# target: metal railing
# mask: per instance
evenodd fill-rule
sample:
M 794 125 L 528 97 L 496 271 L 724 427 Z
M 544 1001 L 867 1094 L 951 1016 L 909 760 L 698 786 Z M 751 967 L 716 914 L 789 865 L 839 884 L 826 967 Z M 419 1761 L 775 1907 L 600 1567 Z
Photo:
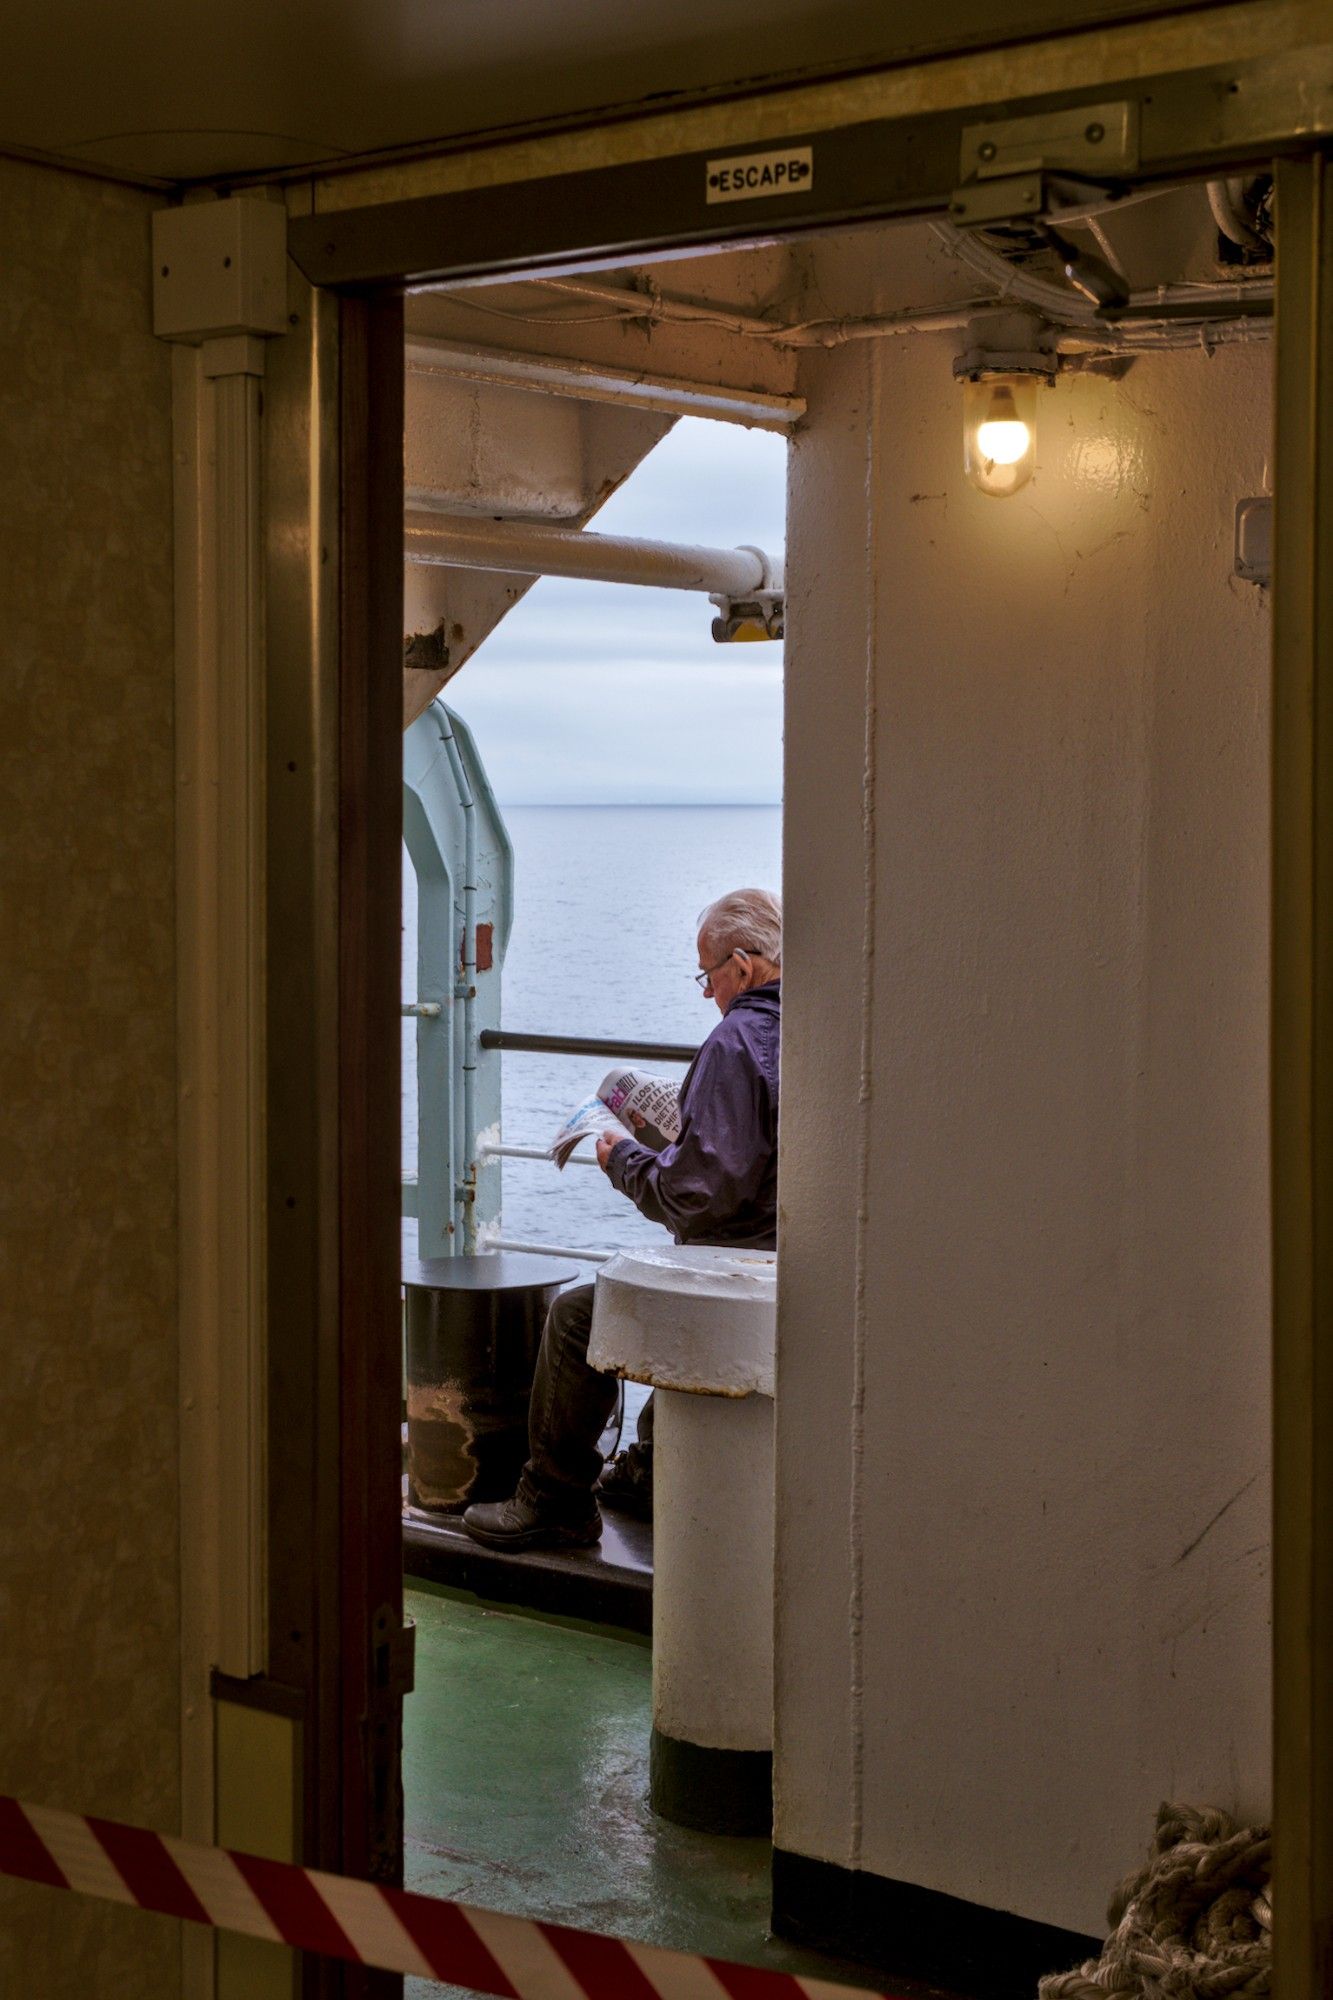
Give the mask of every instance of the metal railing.
M 637 1041 L 538 1034 L 496 1029 L 482 1029 L 478 1039 L 482 1049 L 583 1056 L 602 1055 L 648 1060 L 691 1062 L 698 1053 L 698 1046 L 660 1041 Z
M 487 1143 L 479 1146 L 479 1157 L 485 1158 L 517 1159 L 547 1161 L 552 1159 L 551 1151 L 547 1148 L 499 1143 Z M 575 1152 L 569 1156 L 567 1163 L 589 1166 L 597 1164 L 594 1157 Z
M 646 1060 L 689 1062 L 698 1054 L 698 1046 L 660 1041 L 637 1041 L 612 1038 L 586 1038 L 483 1028 L 478 1037 L 478 1046 L 486 1050 L 576 1055 L 607 1055 Z M 401 1002 L 401 1016 L 434 1019 L 442 1014 L 441 1002 Z
M 698 1046 L 662 1041 L 639 1041 L 540 1034 L 498 1029 L 482 1029 L 476 1038 L 480 1050 L 583 1056 L 590 1055 L 688 1063 L 698 1054 Z M 496 1237 L 487 1244 L 488 1249 L 549 1255 L 583 1263 L 602 1263 L 615 1253 L 546 1243 Z M 551 1159 L 548 1148 L 487 1142 L 478 1149 L 478 1157 L 543 1161 Z M 402 1002 L 401 1015 L 432 1019 L 441 1014 L 439 1003 Z M 571 1164 L 597 1166 L 596 1158 L 576 1152 L 570 1156 Z
M 551 1256 L 584 1263 L 600 1263 L 608 1260 L 616 1253 L 612 1252 L 575 1248 L 548 1243 L 502 1238 L 490 1240 L 487 1247 L 496 1251 L 509 1251 Z

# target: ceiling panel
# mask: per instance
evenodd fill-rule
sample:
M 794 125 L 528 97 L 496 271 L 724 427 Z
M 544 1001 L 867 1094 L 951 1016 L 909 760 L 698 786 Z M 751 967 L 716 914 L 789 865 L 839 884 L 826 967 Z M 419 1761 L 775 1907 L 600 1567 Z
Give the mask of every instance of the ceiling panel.
M 1151 0 L 918 0 L 892 6 L 873 0 L 614 0 L 221 0 L 185 0 L 169 10 L 156 0 L 46 0 L 39 6 L 7 8 L 0 65 L 0 147 L 63 156 L 133 175 L 191 180 L 294 166 L 571 117 L 613 105 L 635 107 L 1090 24 L 1181 11 L 1191 0 L 1165 8 Z

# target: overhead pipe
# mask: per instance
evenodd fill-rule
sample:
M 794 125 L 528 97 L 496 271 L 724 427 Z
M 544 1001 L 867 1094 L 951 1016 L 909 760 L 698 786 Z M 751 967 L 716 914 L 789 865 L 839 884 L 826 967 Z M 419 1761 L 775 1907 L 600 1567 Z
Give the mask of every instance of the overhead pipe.
M 552 575 L 697 592 L 739 600 L 782 589 L 782 567 L 754 548 L 723 549 L 600 535 L 580 530 L 452 514 L 417 508 L 408 510 L 405 517 L 405 553 L 407 562 L 534 576 Z
M 1015 299 L 1036 307 L 1057 326 L 1105 329 L 1097 307 L 1071 289 L 1018 268 L 972 233 L 943 222 L 933 222 L 931 230 L 946 252 L 998 286 L 1001 300 Z M 1136 311 L 1159 308 L 1165 321 L 1193 308 L 1201 321 L 1223 317 L 1219 309 L 1231 303 L 1241 309 L 1257 300 L 1271 300 L 1274 291 L 1271 279 L 1258 278 L 1239 282 L 1169 284 L 1132 292 L 1128 302 Z
M 651 320 L 702 323 L 752 337 L 769 337 L 781 330 L 778 324 L 722 307 L 694 303 L 684 299 L 655 292 L 644 292 L 582 278 L 551 277 L 538 280 L 541 289 Z
M 582 278 L 564 277 L 538 281 L 540 288 L 611 308 L 634 320 L 704 324 L 788 348 L 828 348 L 860 340 L 958 329 L 977 313 L 995 307 L 997 298 L 985 296 L 946 302 L 938 306 L 873 315 L 782 322 L 655 291 L 643 291 Z M 1022 270 L 992 249 L 945 221 L 930 225 L 945 249 L 998 289 L 1000 301 L 1013 296 L 1039 307 L 1056 325 L 1098 324 L 1093 306 L 1070 289 Z M 1255 278 L 1238 284 L 1168 285 L 1132 294 L 1132 304 L 1143 311 L 1155 304 L 1163 307 L 1167 321 L 1188 306 L 1198 306 L 1201 319 L 1216 319 L 1218 306 L 1271 295 L 1271 284 Z M 1235 194 L 1242 182 L 1209 183 L 1209 198 L 1220 227 L 1236 241 L 1263 248 L 1263 239 L 1245 219 Z M 1165 190 L 1156 187 L 1141 189 L 1065 213 L 1066 219 L 1096 222 L 1096 216 L 1159 197 Z M 1113 336 L 1105 343 L 1110 350 L 1131 344 Z M 1227 204 L 1224 222 L 1220 204 L 1223 197 Z
M 1207 185 L 1209 206 L 1217 227 L 1233 243 L 1245 250 L 1272 258 L 1274 246 L 1263 235 L 1248 211 L 1244 197 L 1245 182 L 1243 178 L 1211 180 Z
M 703 325 L 788 347 L 831 347 L 855 340 L 919 332 L 948 331 L 965 325 L 970 316 L 995 302 L 987 297 L 962 300 L 931 308 L 913 309 L 881 315 L 788 322 L 770 320 L 657 292 L 648 292 L 581 279 L 539 279 L 540 288 L 613 308 L 629 319 Z
M 930 226 L 947 251 L 998 290 L 998 294 L 952 301 L 933 307 L 871 315 L 785 322 L 669 294 L 573 276 L 533 280 L 537 289 L 604 307 L 630 321 L 704 325 L 790 349 L 835 347 L 853 341 L 914 333 L 951 331 L 964 326 L 973 315 L 1013 296 L 1040 308 L 1054 324 L 1070 329 L 1099 325 L 1093 306 L 1070 289 L 1024 271 L 985 244 L 943 221 Z M 1167 322 L 1185 306 L 1198 306 L 1201 321 L 1218 321 L 1217 307 L 1272 294 L 1262 279 L 1240 284 L 1169 285 L 1131 295 L 1137 309 L 1160 304 Z M 1235 193 L 1243 182 L 1210 182 L 1209 199 L 1220 227 L 1235 240 L 1261 247 L 1263 240 L 1244 217 Z M 1167 190 L 1150 186 L 1062 211 L 1066 220 L 1087 220 L 1097 233 L 1096 215 L 1160 197 Z M 1108 351 L 1159 342 L 1110 334 L 1105 344 Z M 547 315 L 516 312 L 506 316 L 539 324 L 561 324 Z M 467 290 L 441 288 L 463 306 L 474 303 Z

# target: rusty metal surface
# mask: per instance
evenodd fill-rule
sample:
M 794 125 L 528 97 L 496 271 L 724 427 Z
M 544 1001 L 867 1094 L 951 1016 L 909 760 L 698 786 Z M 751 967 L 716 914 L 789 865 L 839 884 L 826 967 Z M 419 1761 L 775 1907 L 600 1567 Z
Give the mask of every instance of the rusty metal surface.
M 473 1501 L 506 1498 L 514 1489 L 527 1454 L 528 1399 L 545 1317 L 568 1273 L 553 1261 L 523 1255 L 442 1258 L 405 1266 L 407 1306 L 407 1494 L 409 1506 L 429 1512 L 456 1513 Z

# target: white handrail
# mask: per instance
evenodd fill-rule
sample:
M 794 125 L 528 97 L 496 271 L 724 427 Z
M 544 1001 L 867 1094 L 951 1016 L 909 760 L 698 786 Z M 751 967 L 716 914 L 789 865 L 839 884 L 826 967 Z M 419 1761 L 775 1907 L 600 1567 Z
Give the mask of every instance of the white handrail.
M 479 1147 L 479 1158 L 508 1158 L 543 1161 L 551 1161 L 551 1155 L 548 1149 L 529 1146 L 488 1143 Z M 575 1152 L 569 1157 L 572 1163 L 590 1166 L 597 1165 L 595 1157 Z
M 609 1260 L 615 1253 L 568 1247 L 547 1243 L 497 1238 L 489 1241 L 485 1247 L 490 1250 L 518 1252 L 552 1256 L 580 1262 L 601 1262 Z

